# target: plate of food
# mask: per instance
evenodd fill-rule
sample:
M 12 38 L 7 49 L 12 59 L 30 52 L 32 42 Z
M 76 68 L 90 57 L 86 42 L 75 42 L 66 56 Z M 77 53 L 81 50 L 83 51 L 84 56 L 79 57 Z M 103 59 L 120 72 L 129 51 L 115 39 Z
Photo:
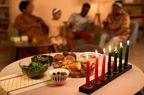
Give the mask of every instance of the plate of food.
M 74 77 L 72 78 L 81 77 L 85 77 L 86 73 L 86 65 L 84 61 L 81 61 L 77 59 L 77 54 L 73 53 L 70 53 L 66 54 L 56 54 L 53 56 L 54 60 L 52 64 L 53 67 L 56 68 L 62 68 L 66 69 L 70 71 L 69 77 Z M 92 75 L 94 68 L 94 63 L 91 63 L 90 68 L 91 72 L 91 76 Z

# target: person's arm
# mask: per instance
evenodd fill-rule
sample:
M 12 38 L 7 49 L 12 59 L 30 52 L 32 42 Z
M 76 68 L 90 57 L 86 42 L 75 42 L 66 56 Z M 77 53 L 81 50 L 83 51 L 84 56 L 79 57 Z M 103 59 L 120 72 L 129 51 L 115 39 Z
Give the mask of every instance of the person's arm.
M 43 25 L 47 26 L 47 25 L 42 18 L 38 17 L 35 16 L 35 18 L 37 21 L 38 22 Z
M 49 28 L 47 24 L 41 19 L 41 22 L 40 23 L 42 27 L 44 33 L 48 34 L 49 32 Z
M 118 33 L 117 31 L 114 35 L 113 33 L 113 36 L 117 36 L 125 32 L 129 32 L 130 21 L 130 17 L 127 15 L 125 15 L 123 20 L 122 21 L 121 25 L 118 31 Z
M 100 13 L 96 13 L 93 20 L 94 20 L 94 24 L 98 25 L 98 26 L 102 27 L 102 25 Z
M 25 23 L 24 19 L 20 17 L 17 17 L 15 21 L 14 26 L 17 27 L 15 28 L 19 30 L 18 31 L 22 32 L 23 31 L 27 31 L 32 28 L 34 27 L 38 27 L 38 24 L 36 23 L 30 23 L 32 24 Z
M 87 25 L 86 30 L 91 32 L 95 31 L 96 27 L 96 25 L 94 21 L 91 17 L 87 17 L 88 21 L 88 27 Z
M 30 15 L 34 18 L 35 18 L 37 24 L 38 22 L 39 27 L 42 28 L 43 32 L 47 34 L 48 34 L 49 30 L 49 28 L 42 18 L 32 15 Z
M 110 13 L 105 20 L 103 22 L 103 32 L 111 32 L 110 29 L 110 28 L 112 17 Z
M 75 14 L 72 14 L 69 18 L 67 24 L 68 31 L 70 29 L 72 29 L 75 24 Z

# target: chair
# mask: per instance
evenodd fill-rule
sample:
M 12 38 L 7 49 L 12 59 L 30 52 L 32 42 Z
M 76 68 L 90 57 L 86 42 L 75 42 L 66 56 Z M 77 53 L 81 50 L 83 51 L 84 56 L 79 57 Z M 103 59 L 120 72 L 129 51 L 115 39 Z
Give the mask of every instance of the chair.
M 99 47 L 97 45 L 91 44 L 84 44 L 73 48 L 71 51 L 72 52 L 94 52 L 96 49 L 99 53 L 103 53 L 103 50 Z
M 129 39 L 131 43 L 132 44 L 136 43 L 138 36 L 139 26 L 137 22 L 131 21 L 130 24 L 130 33 L 131 31 Z
M 93 40 L 92 44 L 94 44 L 96 40 L 95 41 L 96 36 L 95 38 L 96 32 L 97 31 L 101 30 L 100 29 L 100 26 L 93 24 L 88 24 L 86 28 L 83 32 L 87 32 L 85 31 L 90 32 L 92 33 L 92 37 L 90 37 L 94 39 Z M 85 40 L 81 38 L 76 38 L 74 42 L 74 43 L 75 46 L 79 45 L 86 44 L 86 40 Z M 65 33 L 66 36 L 67 32 L 71 32 L 69 31 L 68 22 L 66 21 L 62 23 L 64 23 Z M 90 43 L 89 42 L 89 44 L 90 44 Z
M 130 42 L 130 44 L 135 44 L 137 40 L 138 36 L 139 26 L 137 22 L 131 21 L 130 24 L 130 35 L 128 39 Z M 125 45 L 127 44 L 127 41 L 124 41 L 122 42 L 124 46 Z

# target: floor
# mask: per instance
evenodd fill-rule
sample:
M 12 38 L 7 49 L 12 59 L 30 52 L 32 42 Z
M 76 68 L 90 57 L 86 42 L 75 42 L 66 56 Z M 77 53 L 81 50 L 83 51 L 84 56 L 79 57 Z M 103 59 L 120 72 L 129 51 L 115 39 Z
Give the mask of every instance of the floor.
M 0 43 L 0 71 L 6 66 L 11 63 L 15 61 L 16 57 L 15 59 L 16 55 L 15 51 L 16 53 L 16 51 L 14 47 L 13 47 L 11 43 L 6 41 L 7 42 L 4 42 Z
M 144 72 L 144 58 L 143 60 L 144 56 L 144 41 L 140 41 L 142 42 L 138 42 L 138 43 L 133 45 L 130 47 L 130 51 L 129 62 L 137 66 L 138 67 Z

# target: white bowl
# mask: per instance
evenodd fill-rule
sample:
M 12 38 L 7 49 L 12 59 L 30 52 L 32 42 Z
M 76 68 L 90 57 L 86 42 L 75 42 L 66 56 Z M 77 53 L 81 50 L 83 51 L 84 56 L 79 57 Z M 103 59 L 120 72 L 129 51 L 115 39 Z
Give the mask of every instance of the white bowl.
M 58 85 L 64 84 L 65 81 L 69 75 L 69 71 L 67 69 L 57 68 L 58 69 L 53 69 L 49 70 L 49 73 L 54 83 Z M 65 73 L 63 76 L 62 73 Z M 57 73 L 60 72 L 60 74 Z M 55 76 L 54 74 L 55 72 Z
M 81 61 L 86 62 L 87 58 L 86 59 L 86 54 L 87 54 L 90 61 L 90 63 L 95 63 L 96 55 L 96 53 L 94 52 L 81 52 L 83 53 L 79 53 L 77 59 L 77 60 Z M 102 56 L 99 52 L 98 54 L 98 58 L 101 58 Z

